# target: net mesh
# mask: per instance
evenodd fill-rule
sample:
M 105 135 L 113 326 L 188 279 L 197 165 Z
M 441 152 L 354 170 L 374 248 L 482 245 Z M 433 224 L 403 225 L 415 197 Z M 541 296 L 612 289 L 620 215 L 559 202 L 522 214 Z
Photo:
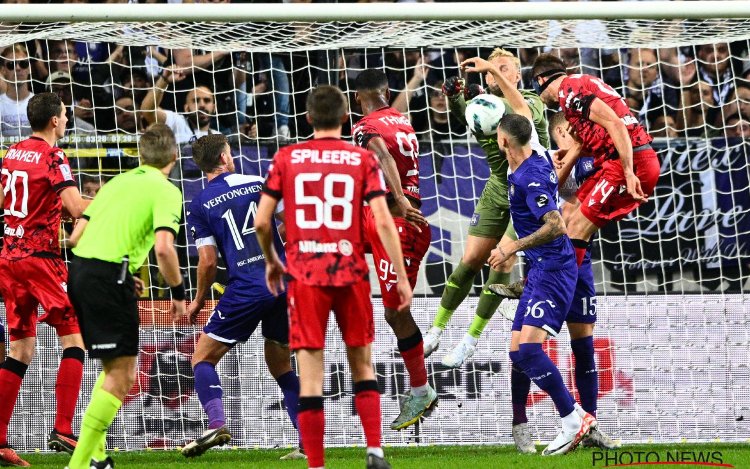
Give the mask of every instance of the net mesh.
M 359 116 L 351 85 L 360 70 L 376 67 L 387 71 L 394 104 L 410 116 L 419 140 L 422 209 L 431 224 L 433 240 L 415 291 L 414 315 L 422 330 L 429 326 L 447 277 L 461 258 L 475 204 L 490 174 L 481 149 L 458 121 L 450 117 L 439 91 L 444 78 L 459 74 L 457 63 L 463 58 L 488 55 L 495 43 L 509 48 L 521 58 L 525 85 L 529 85 L 528 68 L 537 54 L 548 51 L 561 55 L 570 71 L 595 74 L 618 90 L 651 133 L 662 162 L 662 175 L 652 200 L 626 219 L 603 230 L 595 242 L 594 263 L 599 304 L 597 355 L 601 379 L 600 415 L 604 429 L 625 441 L 744 440 L 750 435 L 741 422 L 750 412 L 749 336 L 745 294 L 750 240 L 750 176 L 747 140 L 750 136 L 750 98 L 748 20 L 664 21 L 568 21 L 333 23 L 93 23 L 3 24 L 0 28 L 0 138 L 0 153 L 30 132 L 24 113 L 27 94 L 53 90 L 70 106 L 70 130 L 61 143 L 75 168 L 82 191 L 92 196 L 100 185 L 119 172 L 137 166 L 137 136 L 151 120 L 164 120 L 176 130 L 182 145 L 179 165 L 170 177 L 182 190 L 186 205 L 206 184 L 190 157 L 190 141 L 208 131 L 229 135 L 240 173 L 263 175 L 278 146 L 312 136 L 304 115 L 305 97 L 317 83 L 337 83 L 352 100 L 352 117 L 344 130 L 346 139 Z M 175 446 L 197 436 L 206 424 L 192 386 L 189 358 L 200 330 L 171 324 L 161 315 L 168 292 L 152 260 L 139 273 L 149 287 L 142 300 L 142 331 L 138 383 L 110 433 L 109 446 L 123 448 Z M 440 394 L 441 408 L 416 431 L 384 434 L 387 443 L 510 443 L 510 404 L 507 353 L 509 327 L 498 318 L 490 324 L 471 365 L 455 372 L 442 368 L 438 358 L 429 360 L 431 377 Z M 263 365 L 261 340 L 254 339 L 232 351 L 220 364 L 229 424 L 238 446 L 293 446 L 297 438 L 282 409 L 280 392 Z M 41 449 L 54 418 L 53 383 L 60 352 L 49 329 L 41 325 L 37 356 L 26 378 L 11 426 L 11 444 L 22 450 Z M 326 372 L 328 443 L 346 445 L 363 442 L 351 400 L 351 385 L 337 333 L 332 329 Z M 377 332 L 374 359 L 384 397 L 384 425 L 394 417 L 408 379 L 376 298 Z M 554 436 L 553 406 L 535 390 L 530 416 L 535 438 L 545 442 Z M 186 284 L 194 291 L 198 253 L 182 229 L 177 241 Z M 443 340 L 447 347 L 460 339 L 472 318 L 476 297 L 461 305 Z M 569 342 L 563 333 L 549 348 L 572 387 Z M 89 360 L 78 416 L 82 413 L 95 377 L 95 364 Z M 156 81 L 170 66 L 178 71 L 162 94 Z M 470 74 L 467 81 L 484 84 L 484 77 Z M 486 270 L 474 281 L 477 287 L 483 283 Z

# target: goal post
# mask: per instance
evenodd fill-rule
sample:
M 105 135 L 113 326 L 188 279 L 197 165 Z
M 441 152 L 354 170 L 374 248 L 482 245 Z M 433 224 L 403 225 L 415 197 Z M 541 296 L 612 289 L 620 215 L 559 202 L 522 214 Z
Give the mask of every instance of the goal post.
M 164 69 L 173 64 L 189 73 L 185 80 L 167 87 L 159 106 L 175 116 L 208 116 L 211 129 L 228 135 L 240 173 L 263 175 L 278 146 L 312 136 L 304 117 L 305 97 L 317 83 L 336 83 L 352 99 L 352 81 L 362 69 L 376 67 L 387 72 L 393 97 L 402 92 L 419 141 L 422 210 L 431 224 L 432 243 L 421 270 L 412 311 L 424 331 L 435 314 L 445 282 L 462 255 L 475 204 L 490 174 L 481 149 L 463 126 L 448 116 L 439 83 L 459 73 L 457 57 L 486 56 L 494 47 L 503 46 L 520 56 L 525 82 L 535 54 L 548 51 L 561 55 L 571 71 L 598 74 L 622 95 L 651 132 L 662 163 L 662 175 L 652 200 L 622 222 L 605 228 L 595 242 L 594 265 L 598 298 L 598 319 L 595 343 L 600 380 L 600 422 L 605 431 L 626 442 L 747 441 L 750 429 L 740 423 L 750 418 L 750 320 L 746 319 L 750 243 L 750 1 L 655 2 L 320 4 L 124 4 L 2 5 L 0 51 L 23 42 L 30 64 L 13 48 L 0 61 L 0 91 L 24 86 L 36 93 L 52 89 L 68 96 L 77 123 L 61 142 L 80 180 L 102 181 L 137 164 L 138 135 L 144 129 L 139 108 Z M 206 423 L 193 388 L 190 358 L 200 329 L 168 321 L 165 287 L 151 261 L 140 273 L 150 287 L 141 301 L 141 351 L 137 384 L 110 432 L 108 445 L 124 449 L 177 446 L 199 435 Z M 386 444 L 510 444 L 509 325 L 499 315 L 491 321 L 471 362 L 455 372 L 440 365 L 441 350 L 428 360 L 430 379 L 440 395 L 440 406 L 417 432 L 383 432 Z M 262 341 L 255 338 L 234 348 L 220 366 L 229 426 L 238 447 L 296 446 L 297 437 L 284 412 L 281 394 L 264 366 Z M 54 418 L 54 378 L 61 353 L 51 330 L 41 325 L 36 358 L 26 376 L 11 427 L 11 444 L 23 452 L 42 448 Z M 343 345 L 333 324 L 328 335 L 325 384 L 328 445 L 362 444 Z M 383 397 L 384 429 L 395 416 L 408 380 L 378 297 L 374 301 L 377 332 L 373 357 Z M 182 143 L 179 166 L 170 178 L 182 190 L 186 205 L 207 184 L 189 156 L 197 122 L 187 121 L 192 132 Z M 533 387 L 529 414 L 535 440 L 547 441 L 555 436 L 555 412 L 550 400 Z M 472 320 L 478 299 L 471 295 L 457 311 L 442 341 L 446 348 L 459 341 Z M 565 332 L 546 346 L 571 389 L 574 385 L 569 338 Z M 189 290 L 195 292 L 196 251 L 183 226 L 178 248 Z M 23 121 L 4 122 L 0 111 L 0 156 L 24 135 Z M 78 428 L 99 365 L 88 359 L 74 428 Z M 205 86 L 214 99 L 215 110 L 189 109 L 186 95 L 195 86 Z M 359 117 L 355 104 L 344 137 Z M 484 85 L 483 76 L 468 77 Z

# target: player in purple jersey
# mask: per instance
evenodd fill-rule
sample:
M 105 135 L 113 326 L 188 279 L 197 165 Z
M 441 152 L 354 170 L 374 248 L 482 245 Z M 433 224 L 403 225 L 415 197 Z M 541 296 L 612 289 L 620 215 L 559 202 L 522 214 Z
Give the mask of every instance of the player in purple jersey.
M 595 360 L 595 352 L 593 340 L 593 331 L 596 318 L 596 296 L 591 259 L 591 244 L 580 268 L 571 306 L 565 319 L 571 339 L 571 346 L 575 359 L 575 383 L 578 390 L 582 409 L 596 417 L 598 390 L 598 375 Z M 563 112 L 558 112 L 551 117 L 549 123 L 549 133 L 560 150 L 547 152 L 550 162 L 555 165 L 559 182 L 559 191 L 562 215 L 565 222 L 580 204 L 575 194 L 583 181 L 595 171 L 592 157 L 579 157 L 580 146 L 571 134 Z M 537 453 L 528 423 L 526 411 L 528 397 L 530 390 L 530 380 L 519 368 L 511 367 L 511 389 L 513 416 L 512 425 L 512 434 L 518 451 L 522 453 Z M 618 448 L 619 444 L 606 435 L 596 424 L 582 442 L 583 446 L 594 446 L 606 449 Z M 494 291 L 496 286 L 492 285 L 489 290 Z
M 584 411 L 582 417 L 576 408 L 577 404 L 565 385 L 558 369 L 542 349 L 542 344 L 549 336 L 558 334 L 572 302 L 578 271 L 573 247 L 565 232 L 566 228 L 557 204 L 557 176 L 550 162 L 531 148 L 532 124 L 526 117 L 515 115 L 505 115 L 498 126 L 498 145 L 505 151 L 512 174 L 508 176 L 510 209 L 518 239 L 509 246 L 494 249 L 489 259 L 490 266 L 497 268 L 511 254 L 523 249 L 530 267 L 526 288 L 521 296 L 513 324 L 510 354 L 511 362 L 552 399 L 562 419 L 562 430 L 544 451 L 544 455 L 565 454 L 574 450 L 595 422 L 595 418 Z
M 297 412 L 299 396 L 299 381 L 290 364 L 290 352 L 288 346 L 288 321 L 285 295 L 275 296 L 268 291 L 265 280 L 265 259 L 254 233 L 253 223 L 263 184 L 263 178 L 234 173 L 234 164 L 226 137 L 220 134 L 212 134 L 200 138 L 193 145 L 193 159 L 206 176 L 208 182 L 205 188 L 190 204 L 187 215 L 187 222 L 199 253 L 197 292 L 187 311 L 194 324 L 216 277 L 218 254 L 224 259 L 229 276 L 227 288 L 204 327 L 192 359 L 196 392 L 209 420 L 209 427 L 201 437 L 185 446 L 181 453 L 187 457 L 199 456 L 213 446 L 222 445 L 230 441 L 231 435 L 226 426 L 220 380 L 215 368 L 218 362 L 236 343 L 246 341 L 260 324 L 265 343 L 264 348 L 266 364 L 282 391 L 286 408 L 293 425 L 297 429 Z M 283 243 L 276 229 L 273 234 L 277 251 L 283 256 Z M 306 457 L 299 449 L 281 459 L 301 459 Z

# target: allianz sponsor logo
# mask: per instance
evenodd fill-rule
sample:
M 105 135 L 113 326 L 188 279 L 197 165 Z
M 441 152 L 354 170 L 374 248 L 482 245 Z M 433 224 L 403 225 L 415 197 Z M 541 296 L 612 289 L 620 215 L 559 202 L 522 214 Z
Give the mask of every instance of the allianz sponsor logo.
M 323 243 L 311 240 L 303 240 L 298 242 L 298 250 L 302 253 L 339 253 L 345 256 L 350 256 L 353 252 L 352 244 L 347 240 L 342 240 L 335 242 Z
M 14 236 L 19 238 L 23 238 L 25 231 L 22 225 L 19 226 L 15 228 L 6 225 L 4 229 L 4 232 L 5 236 Z

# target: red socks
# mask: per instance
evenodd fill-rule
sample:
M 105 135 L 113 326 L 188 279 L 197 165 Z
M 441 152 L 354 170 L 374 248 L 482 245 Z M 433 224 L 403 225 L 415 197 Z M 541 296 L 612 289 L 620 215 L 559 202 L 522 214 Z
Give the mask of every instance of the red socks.
M 5 361 L 0 368 L 0 446 L 7 445 L 7 435 L 8 425 L 11 418 L 24 376 L 28 366 L 21 362 L 10 357 L 6 357 Z
M 64 350 L 59 368 L 55 387 L 55 391 L 57 410 L 54 428 L 59 433 L 68 435 L 72 434 L 72 430 L 71 426 L 75 411 L 76 404 L 79 396 L 83 372 L 83 365 L 85 354 L 83 349 L 76 347 L 69 347 Z
M 299 430 L 305 452 L 308 458 L 308 467 L 324 467 L 324 441 L 325 421 L 322 396 L 300 396 L 299 401 L 299 407 L 298 420 Z
M 586 241 L 579 239 L 571 239 L 571 243 L 572 243 L 575 251 L 577 264 L 580 268 L 584 260 L 589 245 L 588 241 Z
M 376 380 L 368 380 L 354 383 L 355 401 L 355 406 L 363 427 L 366 441 L 367 448 L 377 448 L 381 447 L 381 416 L 380 397 Z
M 410 377 L 410 385 L 412 388 L 427 385 L 427 372 L 425 364 L 422 336 L 419 330 L 413 336 L 403 339 L 398 339 L 398 347 Z

